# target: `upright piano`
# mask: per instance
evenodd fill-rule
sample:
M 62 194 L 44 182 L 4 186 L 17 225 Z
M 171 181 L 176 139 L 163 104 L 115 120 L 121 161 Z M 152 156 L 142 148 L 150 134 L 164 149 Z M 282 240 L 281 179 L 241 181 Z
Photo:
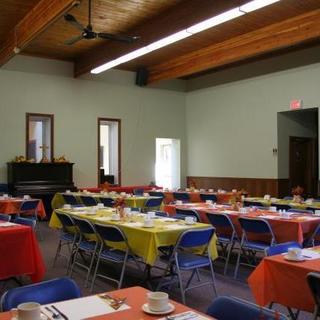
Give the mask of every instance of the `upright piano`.
M 15 196 L 30 195 L 31 197 L 40 198 L 43 200 L 47 214 L 48 215 L 52 212 L 51 201 L 55 193 L 59 192 L 63 192 L 66 190 L 76 190 L 73 180 L 73 167 L 74 163 L 52 163 L 39 163 L 16 162 L 7 163 L 8 185 L 10 194 Z

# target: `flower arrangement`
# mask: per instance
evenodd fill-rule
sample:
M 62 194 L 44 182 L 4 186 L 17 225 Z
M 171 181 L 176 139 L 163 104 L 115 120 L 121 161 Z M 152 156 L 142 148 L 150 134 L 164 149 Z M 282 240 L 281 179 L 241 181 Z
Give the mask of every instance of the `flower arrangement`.
M 301 203 L 303 200 L 302 195 L 304 191 L 304 189 L 300 186 L 299 185 L 297 186 L 293 188 L 292 187 L 291 193 L 293 196 L 293 202 Z
M 115 200 L 114 208 L 115 207 L 117 211 L 117 213 L 121 216 L 119 217 L 124 218 L 124 213 L 125 201 L 123 197 L 120 197 Z
M 189 185 L 190 190 L 192 191 L 198 188 L 197 187 L 197 186 L 194 180 L 190 180 Z
M 19 163 L 24 162 L 33 163 L 36 161 L 33 159 L 28 159 L 22 155 L 18 155 L 20 156 L 16 156 L 12 161 L 13 162 L 17 162 Z

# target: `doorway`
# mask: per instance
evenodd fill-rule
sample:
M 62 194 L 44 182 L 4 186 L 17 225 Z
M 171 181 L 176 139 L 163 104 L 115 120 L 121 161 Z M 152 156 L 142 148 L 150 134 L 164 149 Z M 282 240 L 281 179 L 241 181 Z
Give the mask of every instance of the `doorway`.
M 304 193 L 308 196 L 317 196 L 317 146 L 315 138 L 299 137 L 294 137 L 290 137 L 289 176 L 289 184 L 291 189 L 299 185 L 304 189 Z
M 318 197 L 318 108 L 305 109 L 278 113 L 278 197 L 291 196 L 291 189 L 300 185 L 304 190 L 303 197 Z
M 176 188 L 180 188 L 180 140 L 176 139 L 160 138 L 156 138 L 156 160 L 155 169 L 156 185 L 166 188 L 171 189 Z

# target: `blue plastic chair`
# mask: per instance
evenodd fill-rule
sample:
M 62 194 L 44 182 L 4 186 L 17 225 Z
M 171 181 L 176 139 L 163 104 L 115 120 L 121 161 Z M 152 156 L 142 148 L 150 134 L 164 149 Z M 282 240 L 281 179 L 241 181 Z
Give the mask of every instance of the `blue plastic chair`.
M 272 203 L 271 206 L 273 206 L 277 208 L 277 210 L 283 210 L 287 211 L 291 209 L 291 206 L 289 205 L 284 204 Z
M 38 283 L 15 288 L 11 289 L 4 293 L 2 297 L 0 302 L 2 311 L 8 311 L 22 303 L 31 301 L 40 303 L 41 304 L 48 304 L 66 300 L 78 298 L 82 296 L 81 292 L 77 284 L 71 279 L 67 277 L 58 278 Z
M 87 270 L 87 274 L 85 282 L 85 287 L 87 287 L 89 279 L 98 250 L 100 244 L 98 238 L 96 231 L 92 223 L 89 220 L 73 217 L 73 220 L 79 231 L 79 239 L 75 246 L 75 250 L 72 264 L 70 268 L 69 276 L 71 277 L 75 266 L 79 266 Z M 90 257 L 89 261 L 89 266 L 82 262 L 78 261 L 78 256 L 84 254 L 89 255 Z
M 113 198 L 101 197 L 99 199 L 101 203 L 103 203 L 105 207 L 113 207 L 115 204 L 115 200 Z
M 313 214 L 313 210 L 305 209 L 295 209 L 291 208 L 287 211 L 290 212 L 300 214 L 300 213 L 304 214 L 302 213 L 309 214 Z
M 62 195 L 65 203 L 75 207 L 83 206 L 84 205 L 80 203 L 74 195 L 70 194 L 63 193 Z
M 320 277 L 319 273 L 314 272 L 310 272 L 307 276 L 307 281 L 313 297 L 315 304 L 312 320 L 317 320 L 320 315 Z
M 21 217 L 16 217 L 13 222 L 17 224 L 19 224 L 31 227 L 35 232 L 36 223 L 36 220 L 32 219 L 25 218 Z
M 67 273 L 69 271 L 72 255 L 74 252 L 76 243 L 79 238 L 79 233 L 77 228 L 72 218 L 68 215 L 58 211 L 60 210 L 56 210 L 55 212 L 62 225 L 62 229 L 60 233 L 58 246 L 56 252 L 54 259 L 53 266 L 54 267 L 57 260 L 59 256 L 65 257 L 67 260 Z M 65 245 L 68 249 L 69 254 L 68 255 L 64 254 L 61 254 L 61 250 Z
M 311 247 L 318 245 L 319 245 L 320 241 L 319 243 L 320 237 L 320 223 L 315 229 L 313 233 L 310 238 L 306 241 L 306 246 L 308 247 L 312 246 Z
M 213 227 L 202 229 L 192 229 L 183 232 L 178 239 L 170 257 L 167 262 L 167 266 L 161 280 L 158 285 L 157 290 L 163 287 L 171 284 L 177 281 L 173 279 L 177 276 L 181 294 L 183 304 L 186 303 L 185 295 L 186 291 L 206 285 L 212 285 L 214 290 L 215 295 L 217 295 L 215 284 L 215 278 L 210 251 L 208 250 L 208 246 L 213 236 L 215 231 Z M 201 282 L 199 271 L 200 268 L 206 268 L 209 267 L 211 274 L 211 281 Z M 191 275 L 184 286 L 181 271 L 191 271 Z M 203 254 L 195 254 L 190 251 L 193 248 L 197 248 L 201 246 L 204 246 Z M 195 275 L 197 275 L 199 284 L 191 286 L 190 285 Z M 169 276 L 170 280 L 166 281 L 164 279 Z M 175 273 L 172 273 L 173 269 Z
M 173 196 L 175 200 L 179 200 L 185 202 L 190 202 L 190 197 L 188 193 L 184 192 L 173 192 Z
M 291 241 L 293 242 L 288 242 L 276 244 L 272 246 L 265 249 L 265 255 L 267 256 L 271 256 L 280 254 L 288 252 L 288 249 L 291 248 L 302 248 L 302 246 L 297 242 Z
M 144 190 L 145 189 L 137 188 L 139 189 L 134 189 L 133 192 L 134 195 L 139 196 L 143 196 Z
M 101 277 L 114 282 L 118 284 L 118 289 L 122 288 L 123 278 L 125 273 L 125 269 L 128 261 L 135 261 L 136 264 L 139 270 L 142 271 L 129 245 L 126 237 L 122 230 L 116 226 L 112 226 L 97 224 L 95 224 L 95 228 L 102 244 L 100 247 L 97 258 L 97 261 L 93 276 L 91 287 L 91 293 L 93 290 L 95 281 L 97 276 Z M 101 260 L 105 260 L 117 265 L 122 265 L 119 279 L 116 279 L 101 273 L 98 273 L 98 270 Z M 126 249 L 122 250 L 114 249 L 108 245 L 108 241 L 116 243 L 123 243 Z
M 0 212 L 0 220 L 2 221 L 9 222 L 11 220 L 11 216 L 8 214 L 1 214 Z
M 161 211 L 155 211 L 155 215 L 159 217 L 168 217 L 169 216 L 167 212 Z
M 226 274 L 231 253 L 235 245 L 239 240 L 234 226 L 230 218 L 227 214 L 221 213 L 207 213 L 207 217 L 210 223 L 215 227 L 218 243 L 221 247 L 223 252 L 222 258 L 225 259 L 224 274 Z
M 272 320 L 276 319 L 283 320 L 289 320 L 286 316 L 278 313 L 278 319 L 276 316 L 276 312 L 272 310 L 265 308 L 259 306 L 250 302 L 234 297 L 220 296 L 214 300 L 207 310 L 207 314 L 217 319 L 222 320 L 256 320 L 260 319 L 267 320 Z
M 201 220 L 200 216 L 196 210 L 188 209 L 182 209 L 176 208 L 176 216 L 178 216 L 185 217 L 190 216 L 196 219 L 197 222 L 201 222 Z
M 157 191 L 148 191 L 149 195 L 155 197 L 161 197 L 163 199 L 165 196 L 163 192 Z
M 162 204 L 163 198 L 159 197 L 157 198 L 151 198 L 147 199 L 144 205 L 143 211 L 145 212 L 154 210 L 158 210 Z
M 201 201 L 206 202 L 204 201 L 210 200 L 214 202 L 214 203 L 217 202 L 217 196 L 214 194 L 200 193 L 200 197 Z
M 242 235 L 237 260 L 234 276 L 234 278 L 237 278 L 239 266 L 242 264 L 249 266 L 256 266 L 256 254 L 259 252 L 265 254 L 265 250 L 276 243 L 275 237 L 271 227 L 267 220 L 256 218 L 258 219 L 246 218 L 239 218 L 239 222 L 242 230 Z M 255 235 L 267 237 L 269 238 L 269 241 L 250 240 L 251 235 Z M 240 263 L 241 253 L 243 253 L 243 257 L 247 258 L 247 263 Z
M 97 201 L 93 198 L 95 197 L 90 196 L 86 196 L 82 195 L 81 197 L 80 195 L 80 198 L 82 202 L 84 205 L 89 207 L 91 206 L 95 206 L 97 205 Z

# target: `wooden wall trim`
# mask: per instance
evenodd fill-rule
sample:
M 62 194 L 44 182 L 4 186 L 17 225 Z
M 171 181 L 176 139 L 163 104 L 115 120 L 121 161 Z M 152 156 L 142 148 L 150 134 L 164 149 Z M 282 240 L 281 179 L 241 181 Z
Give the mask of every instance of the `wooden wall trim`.
M 197 188 L 203 188 L 207 189 L 212 188 L 216 190 L 220 188 L 229 191 L 233 189 L 241 190 L 242 189 L 246 190 L 251 196 L 264 196 L 266 193 L 274 197 L 278 197 L 278 179 L 260 178 L 249 178 L 227 177 L 207 177 L 191 176 L 187 176 L 187 185 L 189 186 L 191 181 L 193 181 Z

